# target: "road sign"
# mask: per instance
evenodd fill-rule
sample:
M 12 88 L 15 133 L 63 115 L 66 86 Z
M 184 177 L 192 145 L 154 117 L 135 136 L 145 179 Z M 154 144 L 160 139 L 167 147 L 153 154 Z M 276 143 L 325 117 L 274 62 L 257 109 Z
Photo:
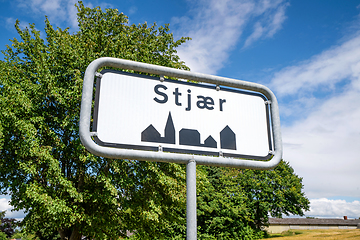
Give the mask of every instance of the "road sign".
M 101 58 L 92 62 L 88 67 L 85 73 L 80 118 L 80 138 L 85 147 L 95 155 L 111 158 L 121 158 L 151 161 L 186 163 L 193 159 L 197 164 L 243 168 L 262 169 L 274 168 L 282 158 L 282 148 L 278 107 L 276 98 L 270 90 L 262 85 L 248 82 L 148 64 L 113 58 Z M 160 76 L 154 77 L 129 73 L 124 71 L 105 70 L 98 74 L 97 69 L 105 66 L 121 69 L 126 69 Z M 94 75 L 98 76 L 96 84 L 94 82 Z M 170 80 L 171 77 L 184 80 Z M 95 97 L 92 95 L 96 86 Z M 95 99 L 95 108 L 93 103 Z
M 152 151 L 158 151 L 206 155 L 243 158 L 267 159 L 272 155 L 268 154 L 272 149 L 268 107 L 266 98 L 263 94 L 229 88 L 219 87 L 215 85 L 190 83 L 186 81 L 171 80 L 167 79 L 162 80 L 158 77 L 154 77 L 110 70 L 103 70 L 96 84 L 96 92 L 93 131 L 97 133 L 94 140 L 101 146 Z
M 93 154 L 110 158 L 122 158 L 149 161 L 172 162 L 187 164 L 186 170 L 187 200 L 187 222 L 186 239 L 195 240 L 197 235 L 196 206 L 196 164 L 257 169 L 270 169 L 275 167 L 280 161 L 282 157 L 282 147 L 278 106 L 276 98 L 270 90 L 262 85 L 248 82 L 164 67 L 114 58 L 101 58 L 92 62 L 88 67 L 85 73 L 81 106 L 79 131 L 82 144 Z M 105 66 L 122 69 L 126 69 L 158 75 L 160 77 L 153 77 L 109 70 L 96 73 L 98 69 Z M 207 84 L 196 84 L 185 81 L 175 81 L 163 78 L 165 76 L 206 83 Z M 93 104 L 94 76 L 98 76 L 95 95 L 95 109 L 92 108 Z M 239 158 L 264 159 L 272 158 L 268 161 L 243 160 Z M 93 126 L 91 127 L 91 117 L 93 117 Z

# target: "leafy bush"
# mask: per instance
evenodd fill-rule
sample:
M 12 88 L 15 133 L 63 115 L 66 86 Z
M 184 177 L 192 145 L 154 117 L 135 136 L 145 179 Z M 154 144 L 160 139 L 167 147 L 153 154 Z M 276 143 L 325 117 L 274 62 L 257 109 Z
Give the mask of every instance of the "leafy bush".
M 12 218 L 3 218 L 1 219 L 0 230 L 1 232 L 5 233 L 8 238 L 9 238 L 15 233 L 15 229 L 17 226 L 18 225 L 16 219 Z
M 6 234 L 4 232 L 0 232 L 0 240 L 7 240 L 8 239 Z

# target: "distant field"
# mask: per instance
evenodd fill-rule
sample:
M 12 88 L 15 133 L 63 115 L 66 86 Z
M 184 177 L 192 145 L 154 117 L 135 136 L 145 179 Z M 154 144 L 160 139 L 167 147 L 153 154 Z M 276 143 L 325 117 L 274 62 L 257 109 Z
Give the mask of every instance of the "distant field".
M 341 240 L 345 239 L 350 240 L 360 239 L 360 229 L 355 229 L 351 230 L 347 229 L 334 229 L 328 230 L 330 229 L 324 230 L 321 229 L 317 230 L 292 230 L 288 232 L 281 234 L 272 234 L 270 238 L 272 240 L 292 240 L 297 239 L 326 240 Z

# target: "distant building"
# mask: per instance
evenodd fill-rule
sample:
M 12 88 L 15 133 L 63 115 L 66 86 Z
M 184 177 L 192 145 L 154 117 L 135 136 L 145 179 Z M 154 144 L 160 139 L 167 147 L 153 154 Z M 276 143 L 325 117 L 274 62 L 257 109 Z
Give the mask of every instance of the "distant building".
M 269 218 L 269 226 L 264 229 L 270 233 L 279 233 L 290 230 L 303 230 L 324 229 L 360 229 L 360 219 L 328 219 L 314 218 L 316 219 L 308 218 Z

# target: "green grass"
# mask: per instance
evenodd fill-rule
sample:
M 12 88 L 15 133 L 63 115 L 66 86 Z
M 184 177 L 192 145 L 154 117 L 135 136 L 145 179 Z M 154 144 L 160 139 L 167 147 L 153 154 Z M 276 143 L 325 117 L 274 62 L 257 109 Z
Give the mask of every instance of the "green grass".
M 270 234 L 266 237 L 264 238 L 269 238 L 284 237 L 298 235 L 303 233 L 300 231 L 289 230 L 289 231 L 284 232 L 282 233 Z
M 344 240 L 342 239 L 360 240 L 360 229 L 318 229 L 316 230 L 295 230 L 297 231 L 291 230 L 287 231 L 280 234 L 269 234 L 268 238 L 272 238 L 272 240 L 278 239 L 279 240 L 294 240 L 299 239 L 310 240 Z

